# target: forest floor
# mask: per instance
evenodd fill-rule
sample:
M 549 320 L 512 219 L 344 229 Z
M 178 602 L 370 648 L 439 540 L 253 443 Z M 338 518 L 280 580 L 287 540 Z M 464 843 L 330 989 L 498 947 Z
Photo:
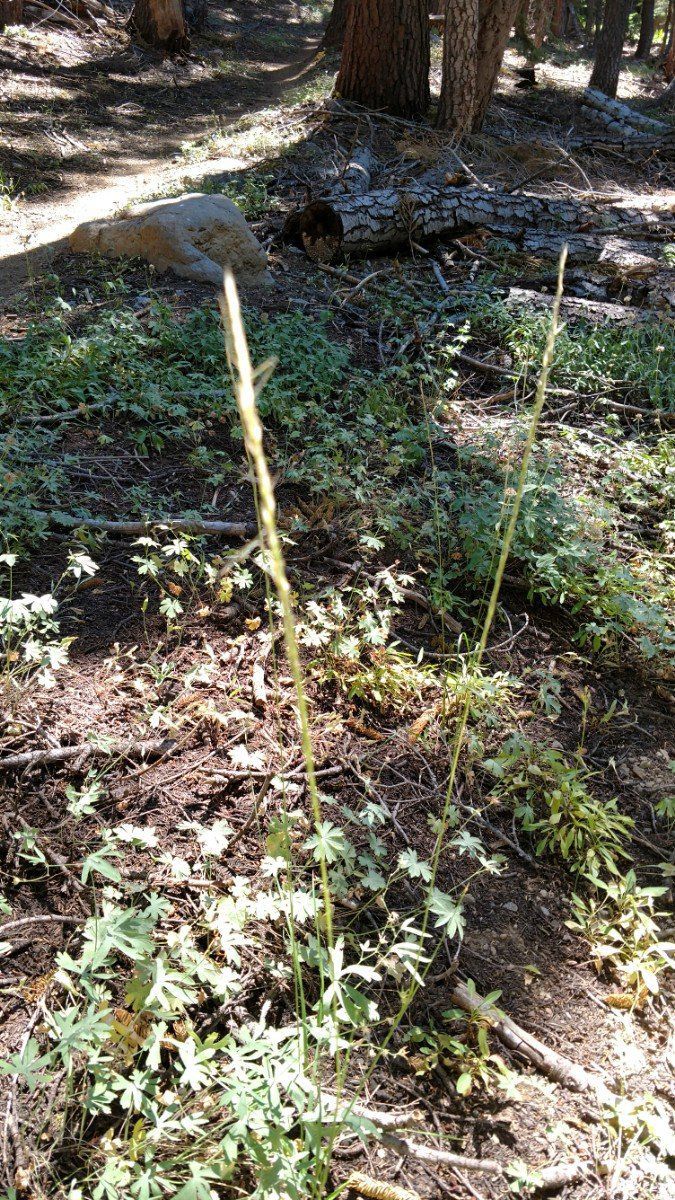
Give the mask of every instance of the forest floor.
M 539 66 L 537 89 L 517 91 L 511 50 L 484 131 L 459 151 L 431 128 L 326 107 L 334 65 L 317 55 L 319 7 L 223 4 L 188 64 L 158 64 L 117 38 L 91 52 L 83 36 L 41 27 L 0 36 L 0 90 L 13 101 L 0 160 L 8 270 L 0 319 L 0 510 L 13 615 L 4 610 L 0 765 L 3 890 L 0 1048 L 21 1067 L 3 1091 L 2 1152 L 9 1196 L 142 1197 L 139 1161 L 187 1200 L 237 1191 L 211 1171 L 217 1155 L 200 1122 L 224 1081 L 208 1071 L 210 1034 L 259 1040 L 292 1025 L 295 987 L 284 960 L 284 869 L 292 845 L 296 911 L 313 903 L 311 820 L 293 693 L 260 549 L 240 539 L 69 533 L 65 517 L 139 520 L 175 514 L 256 524 L 255 502 L 227 371 L 214 290 L 158 275 L 144 264 L 53 254 L 74 221 L 133 199 L 204 189 L 235 197 L 269 254 L 275 287 L 245 307 L 254 361 L 279 360 L 260 401 L 299 629 L 339 930 L 348 960 L 372 972 L 345 1004 L 354 1026 L 345 1090 L 377 1110 L 408 1111 L 413 1141 L 502 1164 L 504 1176 L 408 1157 L 372 1137 L 339 1133 L 327 1193 L 355 1169 L 429 1197 L 494 1199 L 538 1189 L 534 1169 L 562 1162 L 583 1166 L 584 1178 L 561 1193 L 596 1200 L 675 1198 L 671 1139 L 675 1085 L 672 880 L 675 813 L 675 383 L 673 163 L 569 146 L 591 65 L 580 52 L 557 49 Z M 484 656 L 475 654 L 527 431 L 557 266 L 483 230 L 435 248 L 323 269 L 279 238 L 285 214 L 338 179 L 356 143 L 371 142 L 380 181 L 470 170 L 484 184 L 652 210 L 660 215 L 648 265 L 567 269 L 565 319 L 511 557 Z M 527 1031 L 606 1081 L 615 1105 L 570 1090 L 500 1043 L 478 1007 L 466 1022 L 450 999 L 454 979 L 469 979 Z M 228 1043 L 232 1079 L 252 1130 L 272 1128 L 282 1149 L 266 1194 L 295 1194 L 282 1170 L 301 1172 L 303 1136 L 288 1097 L 276 1123 Z M 439 819 L 448 827 L 425 950 L 438 958 L 398 1026 L 406 937 L 415 940 Z M 78 925 L 93 912 L 104 914 L 105 971 L 91 983 Z M 149 1153 L 158 1103 L 167 1122 L 176 1102 L 186 1149 Z M 659 83 L 627 60 L 619 94 L 646 111 Z M 148 943 L 170 984 L 124 993 Z M 156 1100 L 140 1062 L 156 1029 L 163 1094 Z M 102 1091 L 80 1127 L 88 1058 Z M 186 1042 L 203 1052 L 202 1076 L 188 1078 Z M 113 1003 L 114 1050 L 96 1021 Z M 167 902 L 140 930 L 149 893 Z M 199 1168 L 188 1191 L 184 1163 L 193 1149 Z M 51 751 L 80 746 L 66 761 L 48 761 Z M 317 1000 L 307 951 L 307 1004 Z M 137 932 L 114 924 L 125 905 Z M 254 1163 L 254 1137 L 241 1133 L 243 1152 Z M 34 247 L 51 247 L 49 274 Z M 14 767 L 9 758 L 48 751 Z

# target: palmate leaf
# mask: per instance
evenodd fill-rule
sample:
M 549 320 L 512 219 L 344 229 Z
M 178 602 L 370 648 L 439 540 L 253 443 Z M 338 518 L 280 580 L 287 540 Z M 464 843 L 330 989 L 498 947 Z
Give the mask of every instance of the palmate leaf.
M 465 925 L 461 903 L 457 903 L 448 895 L 438 889 L 434 888 L 431 893 L 429 905 L 430 910 L 436 918 L 435 927 L 443 929 L 449 937 L 462 936 Z
M 431 869 L 429 863 L 424 860 L 420 860 L 416 851 L 412 849 L 409 849 L 399 853 L 398 866 L 408 874 L 411 879 L 420 878 L 425 882 L 430 882 L 431 878 Z
M 219 1177 L 212 1167 L 202 1163 L 191 1161 L 188 1165 L 191 1177 L 175 1195 L 173 1200 L 211 1200 L 212 1194 L 212 1183 L 218 1181 Z
M 34 1038 L 30 1038 L 21 1054 L 14 1054 L 8 1059 L 0 1061 L 0 1075 L 7 1075 L 24 1081 L 31 1093 L 35 1091 L 41 1080 L 43 1070 L 50 1062 L 49 1056 L 40 1054 L 38 1042 Z
M 315 861 L 320 862 L 323 858 L 329 865 L 347 856 L 354 850 L 341 829 L 328 820 L 317 825 L 316 832 L 305 841 L 304 848 L 312 850 Z

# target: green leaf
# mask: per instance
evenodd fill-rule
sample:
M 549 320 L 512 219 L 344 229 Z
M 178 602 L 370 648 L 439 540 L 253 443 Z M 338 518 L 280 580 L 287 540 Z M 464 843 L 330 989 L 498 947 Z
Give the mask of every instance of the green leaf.
M 437 919 L 435 923 L 435 928 L 443 928 L 446 934 L 450 937 L 457 935 L 462 936 L 465 924 L 463 916 L 463 909 L 461 903 L 457 903 L 448 895 L 438 889 L 434 888 L 431 893 L 429 904 L 430 910 Z

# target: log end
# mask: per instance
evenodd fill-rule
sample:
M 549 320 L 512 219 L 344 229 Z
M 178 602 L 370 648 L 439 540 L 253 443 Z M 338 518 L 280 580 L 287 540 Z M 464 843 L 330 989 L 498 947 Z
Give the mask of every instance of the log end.
M 341 217 L 327 201 L 318 200 L 292 212 L 286 220 L 283 230 L 284 239 L 303 248 L 309 257 L 317 262 L 330 263 L 338 256 L 342 244 L 344 229 Z

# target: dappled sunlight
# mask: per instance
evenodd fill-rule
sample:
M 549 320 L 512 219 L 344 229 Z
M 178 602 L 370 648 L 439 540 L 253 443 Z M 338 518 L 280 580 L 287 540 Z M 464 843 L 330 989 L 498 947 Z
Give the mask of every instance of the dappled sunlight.
M 625 155 L 580 107 L 592 63 L 572 36 L 545 42 L 531 79 L 518 43 L 511 46 L 482 130 L 459 137 L 435 123 L 444 43 L 432 33 L 432 109 L 422 120 L 368 109 L 333 95 L 338 57 L 318 47 L 330 4 L 214 3 L 189 55 L 160 58 L 122 33 L 36 23 L 0 33 L 0 82 L 10 97 L 0 168 L 0 821 L 1 1171 L 9 1200 L 31 1195 L 62 1200 L 335 1200 L 349 1194 L 372 1200 L 494 1200 L 553 1192 L 582 1200 L 675 1198 L 671 1006 L 675 965 L 671 852 L 675 813 L 675 395 L 672 369 L 675 260 L 667 129 Z M 624 66 L 619 92 L 647 122 L 655 76 Z M 131 206 L 164 201 L 152 230 L 122 246 Z M 73 227 L 96 217 L 111 221 L 90 233 L 97 254 L 69 252 Z M 246 244 L 258 265 L 258 287 L 224 274 Z

